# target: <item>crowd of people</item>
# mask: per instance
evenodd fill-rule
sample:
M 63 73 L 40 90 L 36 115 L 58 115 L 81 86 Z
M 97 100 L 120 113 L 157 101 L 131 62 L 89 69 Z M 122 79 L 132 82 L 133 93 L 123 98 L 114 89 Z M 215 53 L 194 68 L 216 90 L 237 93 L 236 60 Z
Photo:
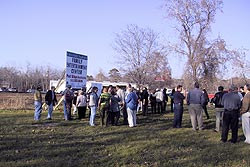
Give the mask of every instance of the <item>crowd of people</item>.
M 183 106 L 185 99 L 188 106 L 188 110 L 190 117 L 192 128 L 195 131 L 204 129 L 203 120 L 203 111 L 206 115 L 207 119 L 210 119 L 207 109 L 207 105 L 211 103 L 215 105 L 215 112 L 216 118 L 214 132 L 221 132 L 221 142 L 229 142 L 236 143 L 238 139 L 238 132 L 239 120 L 242 120 L 242 126 L 243 132 L 246 138 L 245 142 L 250 144 L 250 85 L 247 84 L 239 90 L 236 86 L 232 85 L 226 93 L 221 85 L 218 87 L 218 91 L 210 101 L 207 91 L 204 89 L 200 89 L 199 83 L 196 82 L 193 89 L 186 92 L 180 84 L 173 90 L 171 94 L 166 94 L 166 89 L 158 89 L 150 91 L 145 87 L 140 91 L 135 90 L 129 83 L 124 91 L 119 85 L 115 86 L 104 87 L 99 97 L 97 93 L 99 91 L 97 87 L 92 87 L 91 92 L 86 92 L 86 89 L 82 89 L 78 91 L 73 92 L 70 85 L 67 85 L 67 87 L 63 93 L 64 119 L 67 121 L 72 119 L 72 106 L 73 108 L 73 115 L 77 115 L 79 120 L 86 118 L 86 114 L 87 108 L 90 112 L 89 117 L 89 126 L 95 126 L 97 111 L 100 116 L 100 125 L 105 127 L 111 125 L 118 126 L 122 115 L 123 119 L 122 124 L 128 125 L 130 127 L 136 127 L 136 115 L 139 109 L 142 111 L 143 117 L 149 113 L 149 103 L 150 105 L 152 114 L 157 113 L 165 113 L 167 105 L 168 99 L 170 99 L 171 110 L 174 114 L 173 124 L 173 128 L 182 128 Z M 53 87 L 45 94 L 45 103 L 47 104 L 48 112 L 47 120 L 51 120 L 52 118 L 53 107 L 57 102 L 55 91 L 55 87 Z M 42 98 L 40 90 L 42 88 L 38 86 L 34 94 L 35 106 L 34 120 L 39 120 L 41 116 L 42 106 Z M 232 133 L 232 138 L 228 141 L 228 134 L 231 129 Z

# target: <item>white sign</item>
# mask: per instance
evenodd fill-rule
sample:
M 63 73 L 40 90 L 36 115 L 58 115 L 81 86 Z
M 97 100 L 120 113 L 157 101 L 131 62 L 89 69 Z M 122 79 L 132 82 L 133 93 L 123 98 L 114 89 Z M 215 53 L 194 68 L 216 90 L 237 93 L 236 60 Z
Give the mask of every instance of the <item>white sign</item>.
M 70 52 L 67 52 L 66 59 L 66 85 L 72 85 L 70 86 L 74 89 L 80 89 L 86 86 L 87 74 L 87 56 L 74 53 Z

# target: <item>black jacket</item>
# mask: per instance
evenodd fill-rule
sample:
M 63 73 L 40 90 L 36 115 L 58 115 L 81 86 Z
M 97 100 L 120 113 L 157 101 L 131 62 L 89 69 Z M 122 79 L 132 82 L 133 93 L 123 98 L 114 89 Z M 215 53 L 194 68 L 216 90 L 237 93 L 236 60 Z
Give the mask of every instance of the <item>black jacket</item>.
M 53 92 L 51 91 L 53 90 L 48 90 L 45 96 L 45 101 L 47 105 L 50 105 L 52 102 L 54 107 L 55 103 L 56 101 L 57 103 L 57 100 L 55 92 Z M 52 99 L 52 93 L 54 94 L 54 99 Z

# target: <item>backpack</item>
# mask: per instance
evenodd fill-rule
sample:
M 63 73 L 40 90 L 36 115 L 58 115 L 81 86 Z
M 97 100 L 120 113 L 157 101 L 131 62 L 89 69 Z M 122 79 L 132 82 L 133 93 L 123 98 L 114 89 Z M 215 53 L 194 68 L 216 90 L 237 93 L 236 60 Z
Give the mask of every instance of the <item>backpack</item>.
M 66 90 L 65 93 L 65 100 L 66 102 L 70 102 L 74 99 L 73 98 L 72 94 L 70 90 Z

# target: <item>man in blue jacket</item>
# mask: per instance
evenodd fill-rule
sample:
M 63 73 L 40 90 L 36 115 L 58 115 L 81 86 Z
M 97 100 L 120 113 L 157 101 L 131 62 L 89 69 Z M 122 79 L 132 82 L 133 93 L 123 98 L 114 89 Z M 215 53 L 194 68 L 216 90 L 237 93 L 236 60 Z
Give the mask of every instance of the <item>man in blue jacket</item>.
M 56 94 L 55 93 L 55 87 L 53 86 L 51 86 L 51 90 L 48 90 L 45 96 L 45 101 L 48 107 L 48 114 L 47 119 L 50 120 L 52 119 L 53 105 L 54 107 L 57 102 Z
M 241 99 L 239 95 L 238 94 L 238 89 L 236 86 L 232 85 L 229 90 L 229 93 L 226 93 L 222 98 L 222 104 L 224 107 L 223 123 L 222 128 L 221 140 L 222 142 L 226 142 L 228 138 L 228 133 L 230 128 L 231 129 L 232 135 L 231 143 L 236 143 L 238 138 L 238 126 L 239 118 L 241 103 Z
M 204 98 L 203 93 L 199 88 L 199 83 L 197 82 L 195 82 L 194 87 L 194 89 L 190 91 L 189 92 L 187 95 L 187 104 L 189 105 L 188 109 L 190 116 L 192 125 L 192 129 L 195 130 L 200 129 L 198 130 L 203 130 L 203 124 L 202 105 L 203 105 L 205 101 Z M 198 126 L 197 128 L 197 124 L 198 122 Z
M 125 101 L 127 109 L 128 119 L 129 127 L 135 127 L 136 125 L 136 114 L 138 102 L 138 98 L 135 92 L 133 92 L 133 89 L 131 85 L 129 84 L 127 87 L 127 94 L 125 98 Z

